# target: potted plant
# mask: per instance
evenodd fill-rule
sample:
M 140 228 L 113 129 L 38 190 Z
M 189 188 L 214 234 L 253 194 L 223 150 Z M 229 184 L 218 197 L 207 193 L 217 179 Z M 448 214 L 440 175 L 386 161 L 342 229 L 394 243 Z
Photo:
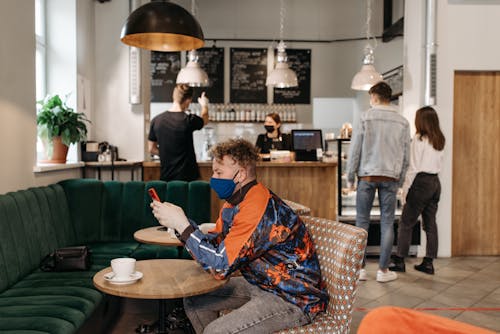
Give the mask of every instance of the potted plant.
M 69 145 L 86 139 L 87 131 L 86 123 L 90 123 L 85 114 L 74 112 L 74 109 L 68 106 L 65 101 L 63 102 L 59 95 L 49 95 L 36 103 L 41 106 L 37 116 L 38 134 L 44 145 L 48 159 L 43 162 L 60 163 L 65 163 Z

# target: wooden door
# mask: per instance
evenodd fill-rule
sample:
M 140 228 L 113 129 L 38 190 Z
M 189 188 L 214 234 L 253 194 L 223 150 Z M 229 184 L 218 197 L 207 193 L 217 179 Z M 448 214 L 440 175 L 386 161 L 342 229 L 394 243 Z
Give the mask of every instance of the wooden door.
M 452 243 L 452 256 L 471 255 L 500 255 L 500 72 L 456 71 L 454 79 L 454 113 L 453 136 Z

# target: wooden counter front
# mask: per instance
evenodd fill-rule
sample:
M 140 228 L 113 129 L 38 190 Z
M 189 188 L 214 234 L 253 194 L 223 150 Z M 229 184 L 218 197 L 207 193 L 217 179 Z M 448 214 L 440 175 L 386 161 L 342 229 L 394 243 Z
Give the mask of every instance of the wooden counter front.
M 293 162 L 285 163 L 263 162 L 258 162 L 257 167 L 257 180 L 262 183 L 283 199 L 287 199 L 304 205 L 311 208 L 311 215 L 336 220 L 336 180 L 336 163 L 308 162 Z M 144 181 L 158 180 L 160 176 L 160 162 L 143 162 L 143 169 Z M 223 202 L 218 199 L 216 194 L 212 191 L 211 219 L 213 223 L 217 219 L 218 213 Z M 199 162 L 200 171 L 202 180 L 209 181 L 212 174 L 212 162 Z

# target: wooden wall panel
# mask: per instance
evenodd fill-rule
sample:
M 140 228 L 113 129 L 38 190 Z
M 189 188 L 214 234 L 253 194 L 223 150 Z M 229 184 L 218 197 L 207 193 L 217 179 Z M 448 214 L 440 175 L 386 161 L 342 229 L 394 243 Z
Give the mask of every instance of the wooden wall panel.
M 257 166 L 257 180 L 262 183 L 278 195 L 279 197 L 293 201 L 311 208 L 311 215 L 336 220 L 336 192 L 337 181 L 336 172 L 337 165 L 333 163 L 309 162 L 276 163 L 264 162 L 259 162 Z M 155 180 L 159 179 L 160 173 L 160 166 L 158 162 L 143 162 L 143 169 L 144 181 Z M 212 190 L 211 205 L 211 211 L 212 223 L 216 220 L 220 209 L 224 201 L 219 200 L 216 194 Z M 209 181 L 212 174 L 212 164 L 209 162 L 199 162 L 201 179 Z
M 453 162 L 452 217 L 452 256 L 471 255 L 500 255 L 500 72 L 482 72 L 460 71 L 455 73 L 454 84 Z

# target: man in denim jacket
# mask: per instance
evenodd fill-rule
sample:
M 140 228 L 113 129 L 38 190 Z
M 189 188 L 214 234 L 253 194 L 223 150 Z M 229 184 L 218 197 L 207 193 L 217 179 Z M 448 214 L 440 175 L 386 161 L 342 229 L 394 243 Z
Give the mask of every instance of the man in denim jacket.
M 398 188 L 402 186 L 409 163 L 410 133 L 408 121 L 397 112 L 397 108 L 390 105 L 392 90 L 386 82 L 379 82 L 369 89 L 371 109 L 362 113 L 358 128 L 354 131 L 350 150 L 348 166 L 348 182 L 352 186 L 357 175 L 358 179 L 356 202 L 356 226 L 361 227 L 368 231 L 370 220 L 370 214 L 377 189 L 380 207 L 380 222 L 381 236 L 379 266 L 377 277 L 377 282 L 387 282 L 397 279 L 397 274 L 388 270 L 394 236 L 393 225 L 395 217 L 396 199 Z M 367 275 L 365 269 L 361 269 L 360 280 L 367 280 Z

